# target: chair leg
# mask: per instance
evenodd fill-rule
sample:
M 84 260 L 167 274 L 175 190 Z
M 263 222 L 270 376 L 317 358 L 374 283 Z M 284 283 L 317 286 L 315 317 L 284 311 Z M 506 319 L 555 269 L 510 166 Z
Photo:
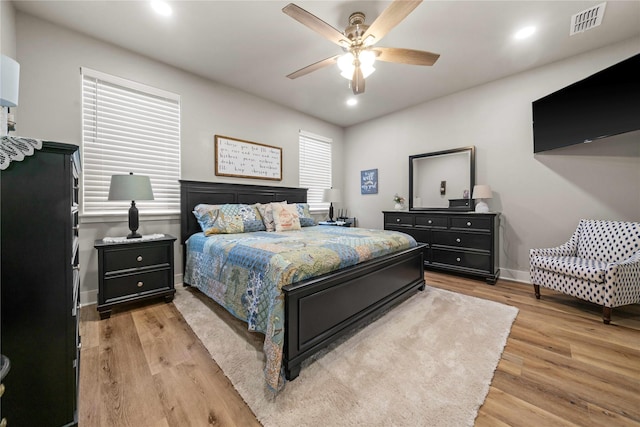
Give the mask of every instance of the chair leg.
M 534 290 L 536 299 L 540 299 L 540 286 L 535 284 L 534 285 Z
M 611 316 L 611 307 L 609 307 L 603 306 L 603 320 L 604 324 L 610 324 Z

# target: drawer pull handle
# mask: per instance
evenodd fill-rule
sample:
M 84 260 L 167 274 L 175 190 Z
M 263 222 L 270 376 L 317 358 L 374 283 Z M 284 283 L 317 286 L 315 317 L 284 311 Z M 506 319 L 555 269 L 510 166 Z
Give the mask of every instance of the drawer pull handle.
M 141 287 L 145 284 L 141 281 L 140 281 L 137 283 L 137 287 Z
M 457 257 L 459 258 L 456 258 L 456 261 L 459 262 L 461 261 L 461 258 Z
M 399 217 L 398 219 L 397 217 L 396 222 L 400 222 L 401 221 Z
M 471 226 L 473 224 L 471 222 L 467 222 L 467 226 Z
M 458 237 L 456 240 L 457 243 L 460 243 L 461 241 L 460 237 L 459 239 Z
M 80 269 L 80 265 L 79 264 L 77 265 L 72 266 L 72 269 L 78 271 L 79 273 Z
M 432 220 L 428 220 L 428 224 L 432 224 Z
M 140 255 L 135 259 L 139 262 L 141 262 L 143 259 L 144 258 Z
M 0 384 L 0 397 L 4 394 L 5 390 L 5 388 L 4 384 Z

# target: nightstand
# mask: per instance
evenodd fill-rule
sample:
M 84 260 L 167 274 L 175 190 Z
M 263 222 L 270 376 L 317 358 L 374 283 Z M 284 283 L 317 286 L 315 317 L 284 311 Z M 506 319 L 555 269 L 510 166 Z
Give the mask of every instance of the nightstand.
M 114 242 L 101 240 L 96 240 L 94 246 L 98 251 L 98 261 L 99 281 L 97 309 L 101 319 L 110 318 L 112 307 L 122 304 L 153 298 L 164 297 L 167 302 L 172 301 L 175 293 L 174 282 L 174 247 L 175 237 L 165 234 L 164 237 L 149 239 L 132 239 Z
M 318 225 L 329 226 L 355 227 L 356 220 L 355 216 L 351 218 L 340 218 L 333 222 L 326 221 L 322 221 L 318 222 Z

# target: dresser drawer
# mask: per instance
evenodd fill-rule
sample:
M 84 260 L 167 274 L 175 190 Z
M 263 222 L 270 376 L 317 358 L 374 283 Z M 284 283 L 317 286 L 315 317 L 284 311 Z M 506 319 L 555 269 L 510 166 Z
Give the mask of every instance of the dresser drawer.
M 490 234 L 465 232 L 452 230 L 453 231 L 446 231 L 434 230 L 432 233 L 432 243 L 435 245 L 441 245 L 490 251 L 491 249 L 492 239 Z
M 105 279 L 105 285 L 103 288 L 104 295 L 100 299 L 107 303 L 118 298 L 135 296 L 162 289 L 169 289 L 171 284 L 170 279 L 169 269 L 144 273 L 131 274 Z
M 400 226 L 395 227 L 389 226 L 384 228 L 387 230 L 391 230 L 401 232 L 407 234 L 411 236 L 419 243 L 428 244 L 431 240 L 430 236 L 431 230 L 421 230 L 413 228 L 409 228 Z
M 451 217 L 451 229 L 468 229 L 490 231 L 491 229 L 492 220 L 489 218 L 485 218 L 469 216 L 464 217 Z
M 148 245 L 144 246 L 134 246 L 129 248 L 118 247 L 117 249 L 105 250 L 104 257 L 104 268 L 106 273 L 122 270 L 145 267 L 162 264 L 168 264 L 172 261 L 170 257 L 170 248 L 168 244 L 161 244 L 152 246 Z
M 447 217 L 441 216 L 431 216 L 421 215 L 415 217 L 415 225 L 418 227 L 426 227 L 443 228 L 447 228 Z
M 491 259 L 489 255 L 461 251 L 457 251 L 432 248 L 432 262 L 435 264 L 444 264 L 453 267 L 459 267 L 468 269 L 479 270 L 486 272 L 492 272 Z
M 385 223 L 390 225 L 401 226 L 413 226 L 414 222 L 413 223 L 414 216 L 410 214 L 394 213 L 386 213 L 385 216 Z

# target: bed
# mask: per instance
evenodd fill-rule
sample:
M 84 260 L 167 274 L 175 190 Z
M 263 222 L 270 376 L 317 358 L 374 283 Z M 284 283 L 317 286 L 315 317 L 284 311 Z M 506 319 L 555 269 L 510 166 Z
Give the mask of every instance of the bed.
M 271 325 L 272 330 L 259 332 L 267 332 L 267 337 L 274 333 L 273 329 L 282 334 L 280 358 L 275 359 L 280 365 L 269 367 L 270 355 L 265 338 L 265 353 L 267 360 L 265 375 L 269 388 L 276 390 L 282 387 L 284 379 L 293 380 L 299 375 L 301 364 L 303 360 L 355 328 L 365 323 L 424 287 L 423 247 L 414 242 L 414 246 L 316 276 L 288 283 L 281 287 L 281 292 L 276 297 L 283 305 L 284 318 Z M 230 312 L 248 323 L 251 330 L 251 321 L 224 304 L 210 289 L 203 288 L 199 283 L 195 269 L 205 270 L 203 265 L 198 265 L 198 260 L 204 256 L 197 251 L 206 245 L 236 245 L 243 234 L 216 235 L 215 243 L 207 241 L 197 220 L 191 211 L 199 204 L 247 204 L 276 202 L 303 203 L 307 202 L 306 189 L 282 187 L 202 182 L 181 180 L 181 239 L 185 282 L 186 286 L 194 285 L 225 307 Z M 350 229 L 343 227 L 316 226 L 309 228 L 308 232 L 339 235 L 365 233 L 364 229 Z M 296 232 L 275 233 L 245 233 L 254 241 L 271 237 L 280 240 Z M 374 234 L 386 231 L 367 230 Z

